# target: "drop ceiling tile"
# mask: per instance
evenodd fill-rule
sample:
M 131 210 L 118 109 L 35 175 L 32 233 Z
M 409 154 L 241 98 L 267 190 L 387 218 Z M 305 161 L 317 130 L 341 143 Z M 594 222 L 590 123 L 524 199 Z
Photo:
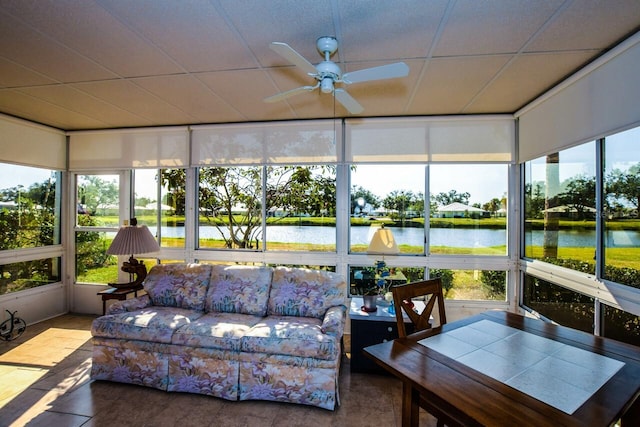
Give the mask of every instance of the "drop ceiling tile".
M 318 37 L 327 35 L 336 36 L 335 22 L 337 18 L 332 13 L 332 1 L 326 0 L 288 0 L 249 2 L 233 0 L 220 0 L 219 2 L 234 27 L 263 66 L 290 65 L 287 61 L 283 59 L 269 48 L 269 44 L 274 41 L 284 42 L 288 44 L 313 64 L 319 63 L 322 59 L 316 48 L 316 41 Z
M 505 55 L 465 57 L 451 58 L 434 58 L 429 61 L 419 82 L 408 110 L 408 114 L 419 114 L 426 111 L 430 114 L 460 114 L 464 112 L 464 108 L 491 80 L 507 62 L 511 56 Z M 468 70 L 474 70 L 470 74 Z
M 257 67 L 257 62 L 249 50 L 216 9 L 213 3 L 205 1 L 139 0 L 132 2 L 124 2 L 116 0 L 99 0 L 102 5 L 124 21 L 172 58 L 186 71 L 193 72 L 248 68 Z
M 610 45 L 619 41 L 620 36 L 630 34 L 638 30 L 640 15 L 640 1 L 634 0 L 618 0 L 614 2 L 606 2 L 599 0 L 585 0 L 571 3 L 568 8 L 558 15 L 549 25 L 527 48 L 526 52 L 538 52 L 545 51 L 606 49 Z M 606 28 L 615 28 L 619 30 L 614 33 L 601 30 Z
M 20 65 L 0 57 L 0 87 L 13 87 L 38 85 L 55 84 L 55 81 Z
M 120 80 L 75 84 L 74 87 L 79 90 L 115 107 L 144 118 L 154 124 L 160 124 L 173 125 L 189 123 L 194 121 L 194 117 L 191 116 L 177 107 L 164 101 L 140 87 L 130 81 Z
M 514 53 L 520 50 L 525 44 L 548 19 L 563 2 L 563 0 L 552 0 L 541 2 L 533 2 L 529 0 L 491 1 L 464 0 L 457 0 L 434 52 L 434 56 L 477 55 L 481 54 Z
M 106 123 L 108 127 L 117 127 L 126 125 L 145 124 L 150 126 L 153 122 L 136 113 L 127 110 L 105 100 L 92 95 L 85 91 L 79 90 L 71 86 L 59 85 L 54 86 L 48 86 L 27 88 L 21 89 L 22 92 L 68 110 Z
M 342 34 L 339 49 L 341 53 L 340 58 L 348 62 L 374 60 L 399 60 L 409 58 L 425 57 L 428 53 L 439 25 L 447 6 L 448 0 L 432 0 L 428 2 L 421 0 L 402 1 L 402 7 L 390 7 L 388 2 L 338 2 Z
M 116 75 L 93 61 L 62 45 L 49 37 L 26 26 L 7 14 L 0 12 L 0 57 L 10 58 L 13 62 L 58 82 L 70 82 L 114 78 Z
M 177 107 L 184 112 L 194 118 L 196 123 L 206 123 L 214 121 L 229 122 L 235 122 L 247 119 L 240 112 L 236 110 L 221 97 L 192 75 L 176 75 L 174 76 L 166 76 L 135 79 L 133 82 L 156 96 L 160 99 Z
M 522 55 L 509 64 L 502 72 L 464 111 L 468 113 L 487 112 L 514 112 L 561 81 L 562 79 L 586 64 L 592 56 L 592 52 L 578 52 L 570 54 L 530 54 Z
M 269 113 L 274 104 L 263 103 L 263 99 L 278 92 L 265 71 L 257 70 L 239 70 L 241 71 L 218 72 L 198 74 L 196 77 L 209 87 L 211 91 L 216 94 L 237 112 L 238 117 L 228 121 L 246 120 L 257 121 L 268 120 L 270 116 Z
M 344 86 L 348 91 L 364 108 L 361 116 L 394 116 L 401 115 L 406 113 L 407 101 L 414 89 L 425 61 L 423 60 L 407 60 L 403 61 L 409 66 L 409 73 L 407 77 L 364 82 Z M 364 62 L 349 64 L 346 68 L 346 72 L 348 72 L 387 64 L 388 62 L 383 61 L 379 62 Z
M 34 1 L 14 2 L 12 7 L 7 7 L 8 11 L 23 20 L 27 25 L 32 26 L 56 41 L 83 56 L 90 59 L 121 76 L 140 76 L 179 72 L 182 70 L 152 44 L 148 43 L 129 28 L 93 1 L 75 2 L 72 8 L 61 8 L 58 1 Z M 126 2 L 130 6 L 136 2 Z
M 0 111 L 28 120 L 65 130 L 99 128 L 110 127 L 109 123 L 90 117 L 82 113 L 74 111 L 52 104 L 52 103 L 21 92 L 17 90 L 0 90 Z

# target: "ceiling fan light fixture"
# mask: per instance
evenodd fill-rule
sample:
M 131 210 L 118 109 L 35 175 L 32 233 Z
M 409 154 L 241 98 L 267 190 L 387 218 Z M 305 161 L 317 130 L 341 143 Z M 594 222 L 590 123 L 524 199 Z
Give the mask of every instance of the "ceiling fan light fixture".
M 325 93 L 332 93 L 333 91 L 333 79 L 330 77 L 324 77 L 321 82 L 320 87 L 322 92 Z

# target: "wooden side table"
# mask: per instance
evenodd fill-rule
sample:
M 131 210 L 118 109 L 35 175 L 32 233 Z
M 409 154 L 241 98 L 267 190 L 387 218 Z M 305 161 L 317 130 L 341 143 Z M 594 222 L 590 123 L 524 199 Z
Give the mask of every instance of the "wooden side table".
M 132 288 L 109 288 L 101 291 L 96 294 L 102 296 L 103 316 L 106 312 L 106 301 L 111 300 L 126 300 L 128 295 L 132 293 L 134 294 L 134 298 L 138 296 L 138 291 L 142 290 L 144 286 L 139 286 Z
M 355 372 L 388 374 L 385 370 L 377 365 L 374 361 L 364 355 L 363 348 L 376 344 L 392 340 L 398 337 L 396 315 L 388 313 L 388 306 L 381 307 L 379 304 L 377 312 L 369 313 L 363 312 L 361 308 L 363 304 L 363 297 L 352 297 L 349 314 L 351 327 L 351 350 L 350 371 Z M 405 326 L 409 332 L 413 330 L 413 325 L 405 314 L 406 319 Z

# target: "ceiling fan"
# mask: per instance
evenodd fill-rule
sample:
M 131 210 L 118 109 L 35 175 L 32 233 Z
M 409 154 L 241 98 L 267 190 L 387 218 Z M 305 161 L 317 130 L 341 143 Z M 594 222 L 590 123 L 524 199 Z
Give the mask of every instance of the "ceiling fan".
M 304 86 L 293 89 L 265 98 L 264 101 L 270 103 L 280 101 L 300 93 L 312 91 L 319 88 L 322 93 L 332 93 L 336 100 L 346 108 L 351 114 L 360 114 L 364 109 L 344 88 L 335 87 L 336 83 L 350 84 L 368 81 L 404 77 L 408 75 L 409 67 L 403 62 L 395 63 L 346 73 L 342 74 L 340 67 L 329 58 L 338 50 L 338 43 L 336 38 L 331 36 L 324 36 L 317 39 L 316 44 L 317 49 L 323 55 L 324 60 L 316 65 L 311 63 L 286 43 L 278 42 L 271 42 L 270 48 L 293 64 L 299 67 L 318 82 L 312 86 Z

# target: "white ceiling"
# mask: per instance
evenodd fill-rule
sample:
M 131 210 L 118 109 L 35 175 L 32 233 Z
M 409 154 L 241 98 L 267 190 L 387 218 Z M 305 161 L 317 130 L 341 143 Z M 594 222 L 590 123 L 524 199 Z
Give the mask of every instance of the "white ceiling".
M 336 36 L 341 46 L 333 58 L 345 72 L 400 61 L 408 63 L 411 72 L 406 78 L 348 85 L 348 91 L 365 107 L 362 116 L 473 114 L 513 112 L 640 29 L 640 1 L 636 0 L 191 0 L 0 0 L 0 112 L 67 130 L 315 118 L 351 116 L 327 94 L 303 93 L 280 103 L 266 104 L 261 99 L 314 81 L 268 48 L 271 41 L 286 42 L 313 63 L 321 61 L 314 41 L 323 34 Z

